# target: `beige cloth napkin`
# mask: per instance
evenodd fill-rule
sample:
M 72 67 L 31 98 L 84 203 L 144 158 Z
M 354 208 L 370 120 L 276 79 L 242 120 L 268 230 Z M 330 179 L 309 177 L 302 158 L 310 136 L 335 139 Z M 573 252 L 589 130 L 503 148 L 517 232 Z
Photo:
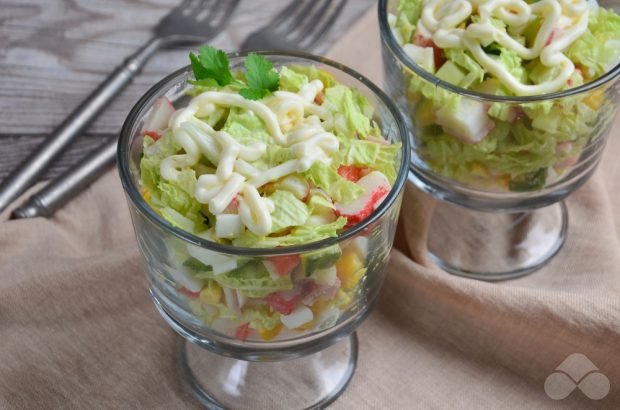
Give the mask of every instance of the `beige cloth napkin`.
M 615 215 L 619 208 L 620 124 L 618 120 L 603 162 L 591 180 L 567 200 L 571 221 L 568 241 L 562 251 L 548 266 L 526 278 L 495 284 L 453 277 L 429 265 L 424 256 L 424 243 L 433 201 L 409 186 L 396 247 L 392 257 L 386 282 L 375 310 L 359 330 L 360 344 L 359 367 L 350 385 L 333 409 L 398 408 L 618 408 L 620 401 L 620 218 Z M 0 388 L 0 408 L 196 408 L 196 402 L 181 390 L 176 374 L 176 336 L 161 319 L 150 301 L 122 190 L 116 172 L 112 171 L 50 219 L 7 221 L 8 211 L 0 216 Z M 553 401 L 544 392 L 545 379 L 572 352 L 586 355 L 610 381 L 611 390 L 603 400 L 591 401 L 578 389 L 562 401 Z M 374 8 L 332 49 L 331 56 L 380 82 L 380 52 Z M 282 403 L 282 408 L 293 408 L 295 403 Z

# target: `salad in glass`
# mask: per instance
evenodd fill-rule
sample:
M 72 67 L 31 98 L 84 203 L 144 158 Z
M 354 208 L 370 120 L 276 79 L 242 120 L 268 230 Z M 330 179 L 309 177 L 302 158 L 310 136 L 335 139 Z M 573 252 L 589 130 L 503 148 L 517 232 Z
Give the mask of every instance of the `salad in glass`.
M 345 238 L 342 234 L 394 202 L 393 193 L 389 204 L 383 202 L 390 192 L 400 189 L 397 180 L 405 156 L 401 142 L 386 139 L 373 117 L 375 109 L 357 89 L 341 83 L 328 71 L 309 65 L 289 64 L 274 68 L 272 62 L 260 54 L 249 54 L 244 61 L 244 69 L 231 70 L 225 53 L 205 45 L 198 55 L 190 54 L 194 77 L 176 105 L 165 95 L 157 99 L 144 120 L 141 133 L 143 138 L 139 168 L 141 197 L 157 215 L 173 227 L 210 243 L 210 249 L 151 231 L 138 236 L 139 243 L 157 278 L 150 278 L 159 302 L 182 322 L 240 340 L 266 341 L 288 339 L 330 328 L 366 309 L 366 300 L 379 288 L 381 271 L 389 253 L 398 206 L 390 207 L 390 217 Z M 322 241 L 324 245 L 310 251 L 294 252 L 294 247 Z M 255 256 L 253 251 L 274 250 L 273 255 Z M 239 251 L 235 255 L 217 250 L 233 248 Z
M 448 179 L 478 190 L 490 192 L 524 192 L 537 191 L 560 181 L 572 171 L 581 172 L 585 167 L 585 158 L 596 157 L 589 162 L 596 162 L 600 148 L 592 143 L 604 134 L 614 116 L 615 105 L 607 100 L 615 98 L 604 78 L 617 68 L 620 61 L 620 16 L 610 9 L 599 7 L 596 0 L 486 1 L 460 0 L 401 0 L 387 19 L 393 35 L 408 58 L 426 73 L 408 71 L 400 82 L 393 75 L 387 80 L 394 96 L 401 93 L 414 130 L 417 164 Z M 577 91 L 580 86 L 598 81 L 602 84 L 585 92 Z

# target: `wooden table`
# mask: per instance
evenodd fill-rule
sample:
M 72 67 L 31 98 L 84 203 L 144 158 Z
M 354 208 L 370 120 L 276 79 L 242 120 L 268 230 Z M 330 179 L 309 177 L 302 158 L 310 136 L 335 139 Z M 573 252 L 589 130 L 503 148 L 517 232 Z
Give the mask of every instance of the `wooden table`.
M 0 0 L 0 180 L 4 178 L 20 161 L 96 87 L 103 78 L 128 55 L 150 37 L 150 29 L 180 0 Z M 102 139 L 117 132 L 130 108 L 147 89 L 164 76 L 188 62 L 187 49 L 176 48 L 159 52 L 149 63 L 143 71 L 90 128 L 85 135 L 75 142 L 47 173 L 46 178 L 52 178 L 80 159 L 90 150 L 101 143 Z M 226 50 L 235 50 L 248 34 L 269 22 L 274 15 L 289 3 L 283 0 L 241 0 L 227 28 L 210 43 Z M 374 0 L 349 0 L 336 23 L 315 53 L 323 54 L 336 39 L 367 9 L 374 6 Z

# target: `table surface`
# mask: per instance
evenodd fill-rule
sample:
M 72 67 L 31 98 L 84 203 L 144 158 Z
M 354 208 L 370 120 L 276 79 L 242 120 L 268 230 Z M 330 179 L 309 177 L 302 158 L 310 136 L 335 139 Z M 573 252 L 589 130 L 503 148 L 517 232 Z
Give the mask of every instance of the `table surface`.
M 0 181 L 73 110 L 121 61 L 149 38 L 151 29 L 179 0 L 0 0 L 0 109 Z M 127 113 L 140 96 L 162 77 L 187 63 L 187 48 L 173 48 L 161 51 L 152 58 L 139 76 L 118 96 L 114 102 L 64 154 L 47 173 L 46 178 L 52 178 L 75 163 L 104 139 L 118 131 Z M 248 34 L 268 23 L 290 1 L 282 0 L 241 0 L 229 24 L 210 44 L 226 50 L 235 50 Z M 375 0 L 349 0 L 340 16 L 321 44 L 313 52 L 322 54 L 373 4 Z

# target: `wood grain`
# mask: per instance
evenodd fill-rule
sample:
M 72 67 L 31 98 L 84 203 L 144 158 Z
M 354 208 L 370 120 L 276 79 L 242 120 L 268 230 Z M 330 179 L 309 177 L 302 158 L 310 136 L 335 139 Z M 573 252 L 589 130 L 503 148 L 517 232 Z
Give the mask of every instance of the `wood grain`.
M 0 0 L 0 181 L 18 163 L 98 85 L 112 69 L 150 37 L 150 29 L 180 0 Z M 143 93 L 166 74 L 186 64 L 188 48 L 173 48 L 156 54 L 141 73 L 88 130 L 88 134 L 75 143 L 49 172 L 46 179 L 55 176 L 100 143 L 103 138 L 118 131 L 128 111 Z M 246 36 L 269 22 L 278 11 L 288 5 L 288 1 L 274 0 L 241 0 L 227 28 L 210 42 L 221 49 L 235 50 Z M 341 15 L 317 52 L 323 54 L 365 10 L 374 5 L 374 0 L 349 0 Z
M 43 142 L 45 135 L 31 135 L 26 136 L 18 135 L 2 135 L 0 142 L 0 149 L 7 147 L 11 147 L 1 156 L 0 171 L 0 180 L 4 179 L 12 169 L 14 169 L 27 154 L 35 149 L 39 144 Z M 68 168 L 74 165 L 87 155 L 93 149 L 97 147 L 114 134 L 86 134 L 71 145 L 51 167 L 46 173 L 45 178 L 52 179 L 59 175 Z M 9 155 L 10 152 L 15 152 L 20 155 Z

